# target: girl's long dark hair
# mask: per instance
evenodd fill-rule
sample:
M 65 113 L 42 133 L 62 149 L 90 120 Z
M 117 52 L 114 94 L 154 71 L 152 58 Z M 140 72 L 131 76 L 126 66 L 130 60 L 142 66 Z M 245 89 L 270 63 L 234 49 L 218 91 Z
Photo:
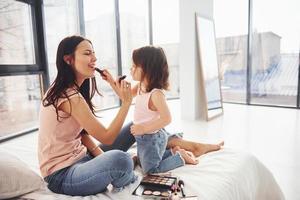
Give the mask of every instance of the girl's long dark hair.
M 76 82 L 76 78 L 75 73 L 70 65 L 65 62 L 64 56 L 69 55 L 74 58 L 75 54 L 74 53 L 78 44 L 85 40 L 92 44 L 89 40 L 81 36 L 71 36 L 63 39 L 58 46 L 56 59 L 57 75 L 54 82 L 51 85 L 49 90 L 44 98 L 42 102 L 43 106 L 48 106 L 53 105 L 55 108 L 57 116 L 57 120 L 59 121 L 59 117 L 58 108 L 58 100 L 61 98 L 67 98 L 70 103 L 70 96 L 80 93 L 84 98 L 93 114 L 95 115 L 95 107 L 92 102 L 92 98 L 96 92 L 101 95 L 97 88 L 95 77 L 84 80 L 83 84 L 79 87 Z M 67 94 L 67 89 L 74 88 L 76 92 L 72 94 Z M 72 108 L 70 104 L 70 112 L 72 112 Z
M 140 66 L 141 67 L 143 72 L 142 75 L 142 81 L 145 77 L 148 82 L 148 87 L 146 88 L 146 92 L 150 92 L 151 90 L 155 88 L 168 90 L 169 88 L 169 72 L 167 60 L 164 52 L 162 48 L 160 47 L 148 46 L 133 50 L 132 59 L 135 65 Z

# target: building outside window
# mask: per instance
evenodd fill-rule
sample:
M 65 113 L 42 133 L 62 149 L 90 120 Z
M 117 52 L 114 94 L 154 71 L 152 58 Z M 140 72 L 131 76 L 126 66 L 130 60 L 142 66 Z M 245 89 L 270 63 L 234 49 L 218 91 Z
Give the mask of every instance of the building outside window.
M 251 73 L 251 103 L 256 104 L 263 104 L 296 107 L 297 103 L 298 78 L 299 62 L 299 55 L 300 33 L 299 23 L 300 15 L 298 9 L 300 5 L 299 1 L 292 0 L 282 1 L 284 0 L 277 1 L 263 0 L 261 1 L 253 0 L 253 47 Z
M 252 17 L 251 48 L 251 60 L 247 60 L 248 53 L 247 49 L 248 33 L 248 1 L 240 1 L 234 0 L 226 1 L 214 0 L 214 16 L 216 27 L 217 46 L 218 58 L 221 74 L 221 79 L 223 100 L 227 102 L 239 102 L 246 103 L 246 94 L 249 92 L 250 99 L 249 104 L 256 104 L 296 107 L 297 103 L 299 57 L 300 32 L 299 25 L 299 19 L 300 15 L 297 9 L 300 5 L 298 1 L 291 0 L 274 2 L 269 0 L 258 1 L 254 0 L 251 9 Z M 247 90 L 247 70 L 248 62 L 250 69 L 249 79 L 250 81 L 250 91 Z

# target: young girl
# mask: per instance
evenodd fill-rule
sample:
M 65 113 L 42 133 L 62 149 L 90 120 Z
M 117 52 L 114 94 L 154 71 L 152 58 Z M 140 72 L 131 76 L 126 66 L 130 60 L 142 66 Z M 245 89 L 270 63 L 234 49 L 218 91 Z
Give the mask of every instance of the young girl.
M 197 161 L 192 153 L 184 150 L 178 147 L 168 150 L 166 150 L 168 139 L 167 133 L 164 128 L 167 125 L 171 122 L 171 116 L 165 99 L 164 90 L 167 90 L 169 85 L 169 75 L 167 59 L 162 48 L 150 46 L 146 46 L 133 51 L 132 59 L 133 63 L 131 70 L 131 74 L 134 80 L 140 82 L 132 90 L 133 96 L 136 96 L 133 125 L 131 127 L 131 132 L 135 137 L 137 144 L 137 155 L 143 170 L 146 173 L 156 173 L 165 172 L 184 165 L 185 163 L 192 164 L 197 164 Z

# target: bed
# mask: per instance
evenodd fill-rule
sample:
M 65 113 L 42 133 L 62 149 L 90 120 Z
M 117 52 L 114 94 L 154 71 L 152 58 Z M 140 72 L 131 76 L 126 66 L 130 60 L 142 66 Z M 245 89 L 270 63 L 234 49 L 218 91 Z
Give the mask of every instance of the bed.
M 278 200 L 284 199 L 283 193 L 277 183 L 270 171 L 254 156 L 245 152 L 240 152 L 226 147 L 219 151 L 210 153 L 200 156 L 198 165 L 188 165 L 171 171 L 172 176 L 177 176 L 185 182 L 185 193 L 188 195 L 196 195 L 199 200 L 250 200 L 254 199 L 259 200 L 267 199 Z M 91 196 L 81 197 L 73 197 L 64 195 L 56 194 L 48 190 L 45 183 L 38 190 L 24 195 L 18 198 L 19 199 L 52 200 L 92 200 L 99 199 L 103 200 L 110 199 L 116 200 L 125 199 L 142 199 L 141 197 L 133 196 L 132 193 L 139 183 L 142 176 L 141 170 L 138 166 L 135 171 L 139 178 L 136 182 L 128 186 L 122 191 L 117 193 L 113 191 L 111 187 L 104 193 Z M 10 152 L 27 164 L 34 171 L 39 173 L 36 149 L 37 134 L 30 134 L 19 139 L 9 142 L 0 145 L 0 149 Z M 131 151 L 135 151 L 133 148 Z

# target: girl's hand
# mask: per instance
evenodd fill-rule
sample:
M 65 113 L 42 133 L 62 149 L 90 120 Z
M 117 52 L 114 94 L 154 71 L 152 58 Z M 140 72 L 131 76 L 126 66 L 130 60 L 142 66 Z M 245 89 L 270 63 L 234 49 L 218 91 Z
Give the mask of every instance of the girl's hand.
M 128 82 L 124 80 L 122 80 L 120 84 L 119 81 L 116 81 L 115 83 L 117 91 L 118 89 L 118 94 L 120 99 L 122 102 L 123 103 L 131 105 L 132 99 L 133 99 L 131 91 L 131 84 Z
M 132 125 L 130 128 L 131 134 L 135 136 L 140 135 L 144 135 L 145 131 L 144 130 L 144 126 L 143 125 L 135 124 L 137 125 Z

